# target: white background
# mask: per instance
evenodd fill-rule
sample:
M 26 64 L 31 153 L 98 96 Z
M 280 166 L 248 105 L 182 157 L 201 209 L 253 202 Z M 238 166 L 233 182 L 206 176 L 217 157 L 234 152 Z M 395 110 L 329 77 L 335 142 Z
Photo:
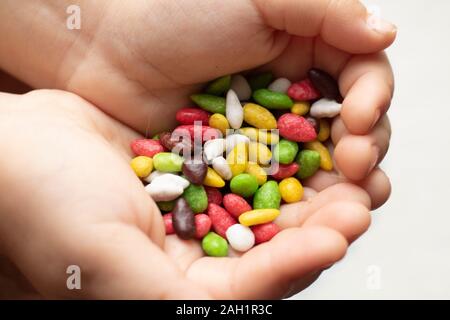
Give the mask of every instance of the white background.
M 395 95 L 389 114 L 393 130 L 390 151 L 381 166 L 390 177 L 393 188 L 391 198 L 383 207 L 372 213 L 372 224 L 368 232 L 353 244 L 343 260 L 326 272 L 310 287 L 294 297 L 300 299 L 450 299 L 450 211 L 448 207 L 450 200 L 450 33 L 450 0 L 373 0 L 363 2 L 367 5 L 376 5 L 380 7 L 382 16 L 398 26 L 398 36 L 396 42 L 388 51 L 396 79 Z M 371 281 L 376 270 L 380 271 L 380 288 L 376 289 Z

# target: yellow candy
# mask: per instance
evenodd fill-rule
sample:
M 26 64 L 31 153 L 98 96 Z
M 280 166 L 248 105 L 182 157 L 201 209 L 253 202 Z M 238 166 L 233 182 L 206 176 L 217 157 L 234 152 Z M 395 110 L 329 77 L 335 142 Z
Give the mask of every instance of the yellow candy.
M 225 186 L 225 182 L 215 170 L 209 167 L 208 167 L 206 176 L 203 182 L 204 185 L 207 186 L 219 188 L 221 188 Z
M 267 223 L 272 221 L 279 216 L 280 212 L 280 210 L 276 209 L 258 209 L 254 210 L 245 212 L 239 216 L 239 221 L 242 225 L 247 226 L 251 226 L 259 224 Z
M 296 178 L 292 177 L 288 178 L 286 178 L 282 180 L 279 184 L 279 188 L 281 195 L 282 199 L 287 203 L 291 203 L 300 201 L 302 199 L 303 195 L 303 188 L 300 182 Z
M 245 172 L 256 177 L 257 181 L 258 181 L 258 185 L 263 185 L 267 180 L 267 174 L 265 170 L 255 162 L 248 162 Z
M 279 135 L 270 131 L 271 130 L 252 128 L 254 127 L 245 127 L 239 129 L 239 132 L 244 135 L 251 139 L 250 140 L 259 142 L 264 144 L 269 145 L 277 144 L 279 141 Z
M 331 156 L 329 151 L 328 148 L 318 141 L 311 141 L 313 142 L 308 142 L 303 145 L 305 149 L 317 151 L 320 155 L 320 168 L 326 171 L 331 171 L 333 168 L 333 164 Z
M 328 120 L 324 119 L 320 119 L 319 122 L 319 132 L 316 139 L 322 142 L 326 141 L 330 136 L 330 124 Z
M 272 158 L 272 154 L 269 148 L 265 145 L 261 143 L 255 142 L 250 142 L 248 147 L 249 161 L 251 161 L 256 162 L 260 164 L 268 164 Z
M 291 109 L 291 113 L 298 114 L 296 115 L 302 116 L 308 113 L 310 109 L 310 103 L 305 101 L 305 102 L 295 102 Z
M 246 143 L 242 143 L 238 143 L 233 149 L 227 156 L 226 160 L 230 167 L 232 174 L 233 177 L 245 171 L 248 160 L 248 148 Z
M 145 178 L 150 174 L 153 169 L 153 159 L 145 156 L 138 156 L 132 159 L 130 164 L 136 175 L 140 178 Z
M 267 109 L 263 107 L 253 103 L 247 103 L 244 107 L 244 120 L 249 124 L 257 128 L 262 129 L 277 129 L 277 122 L 275 118 L 271 112 Z
M 224 115 L 218 113 L 214 113 L 216 114 L 211 115 L 209 119 L 209 126 L 213 128 L 215 128 L 221 131 L 224 136 L 226 134 L 226 130 L 230 128 L 228 121 Z

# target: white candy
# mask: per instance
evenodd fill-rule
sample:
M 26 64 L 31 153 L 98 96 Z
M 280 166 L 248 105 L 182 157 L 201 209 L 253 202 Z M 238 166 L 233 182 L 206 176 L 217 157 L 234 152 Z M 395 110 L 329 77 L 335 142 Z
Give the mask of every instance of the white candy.
M 342 108 L 342 104 L 336 102 L 336 101 L 323 98 L 312 104 L 311 108 L 310 109 L 310 114 L 312 117 L 319 118 L 332 118 L 340 114 L 341 108 Z
M 168 173 L 163 173 L 153 178 L 151 183 L 145 187 L 146 192 L 152 197 L 154 201 L 168 201 L 173 200 L 180 196 L 189 185 L 189 181 L 177 175 Z
M 154 170 L 156 171 L 153 171 L 150 175 L 143 179 L 145 181 L 149 183 L 151 183 L 156 177 L 166 174 L 166 173 L 160 171 Z
M 283 93 L 287 93 L 288 90 L 292 83 L 291 82 L 291 81 L 285 78 L 279 78 L 274 81 L 268 86 L 268 89 L 275 92 Z
M 253 233 L 249 227 L 244 226 L 240 224 L 234 224 L 227 229 L 226 233 L 226 237 L 231 247 L 237 251 L 243 252 L 247 251 L 253 247 L 255 243 L 255 237 Z
M 227 153 L 233 149 L 236 145 L 240 143 L 244 143 L 249 144 L 250 140 L 247 136 L 240 134 L 233 134 L 226 137 L 226 147 Z
M 250 86 L 245 78 L 241 75 L 233 75 L 231 80 L 231 84 L 230 88 L 236 93 L 240 101 L 244 101 L 249 100 L 252 94 L 252 91 Z
M 212 162 L 213 169 L 224 179 L 229 181 L 232 177 L 232 172 L 230 167 L 228 163 L 224 157 L 220 155 L 220 157 L 215 158 Z
M 174 184 L 176 184 L 182 186 L 183 189 L 187 188 L 189 185 L 190 184 L 188 180 L 182 177 L 175 174 L 169 173 L 164 173 L 154 178 L 152 182 L 153 183 L 159 183 L 162 181 L 168 181 Z
M 217 139 L 209 140 L 204 144 L 203 149 L 204 155 L 206 159 L 208 162 L 222 155 L 225 150 L 225 139 L 221 138 Z
M 180 185 L 176 185 L 166 181 L 159 183 L 151 183 L 145 187 L 146 192 L 152 197 L 154 201 L 169 201 L 173 200 L 177 198 L 184 193 L 184 189 Z
M 243 122 L 244 116 L 243 108 L 236 93 L 231 89 L 227 92 L 226 99 L 226 117 L 232 129 L 237 129 L 241 128 Z

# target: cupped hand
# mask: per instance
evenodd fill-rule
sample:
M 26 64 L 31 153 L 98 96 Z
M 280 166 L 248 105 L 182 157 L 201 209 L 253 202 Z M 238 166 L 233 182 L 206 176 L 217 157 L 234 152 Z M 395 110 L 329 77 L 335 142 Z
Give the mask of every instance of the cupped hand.
M 327 174 L 325 178 L 309 182 L 314 188 L 319 189 L 339 181 L 355 181 L 369 192 L 375 209 L 389 197 L 390 187 L 388 179 L 377 166 L 384 156 L 388 147 L 390 135 L 389 123 L 384 115 L 390 105 L 393 89 L 393 78 L 390 66 L 385 54 L 379 51 L 389 46 L 395 38 L 396 30 L 393 25 L 368 13 L 361 3 L 355 0 L 294 0 L 166 1 L 158 0 L 125 2 L 116 0 L 102 2 L 80 1 L 81 30 L 66 30 L 64 13 L 71 1 L 41 2 L 36 9 L 33 2 L 12 11 L 16 14 L 7 16 L 17 20 L 28 9 L 39 24 L 34 28 L 41 36 L 35 37 L 17 31 L 6 34 L 0 53 L 8 63 L 3 67 L 33 86 L 40 88 L 60 88 L 80 95 L 120 121 L 146 135 L 173 128 L 175 110 L 190 103 L 187 98 L 190 93 L 199 91 L 204 83 L 219 76 L 256 69 L 273 71 L 275 75 L 297 80 L 304 78 L 311 67 L 323 69 L 337 78 L 344 101 L 341 117 L 333 126 L 334 155 L 339 173 Z M 47 52 L 14 64 L 8 56 L 20 57 L 34 46 Z M 162 117 L 164 121 L 154 121 L 155 117 Z
M 284 230 L 269 242 L 258 246 L 240 256 L 221 258 L 204 257 L 198 241 L 183 241 L 174 236 L 166 237 L 160 212 L 130 168 L 129 142 L 140 135 L 105 114 L 85 100 L 69 93 L 53 90 L 39 90 L 23 95 L 0 94 L 0 127 L 2 156 L 0 174 L 0 273 L 9 275 L 5 278 L 0 275 L 0 294 L 11 298 L 12 292 L 16 292 L 18 298 L 39 296 L 49 298 L 148 298 L 152 299 L 171 298 L 281 298 L 301 290 L 317 278 L 321 271 L 343 257 L 349 243 L 358 237 L 369 225 L 370 198 L 364 190 L 351 184 L 341 183 L 326 188 L 318 194 L 307 188 L 304 202 L 284 206 L 277 222 Z M 68 290 L 66 269 L 72 264 L 81 268 L 81 290 Z M 153 119 L 156 123 L 164 119 L 160 116 Z

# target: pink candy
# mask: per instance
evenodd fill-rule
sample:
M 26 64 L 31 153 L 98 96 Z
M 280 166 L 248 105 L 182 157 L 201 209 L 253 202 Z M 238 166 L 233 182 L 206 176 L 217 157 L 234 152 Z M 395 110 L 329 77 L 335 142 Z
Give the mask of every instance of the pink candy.
M 281 230 L 279 226 L 272 222 L 262 224 L 251 227 L 251 229 L 253 232 L 255 236 L 255 244 L 259 244 L 270 240 Z
M 236 194 L 231 193 L 226 195 L 223 198 L 223 204 L 225 208 L 230 214 L 236 218 L 239 218 L 240 215 L 245 212 L 250 211 L 253 209 L 251 207 L 248 203 L 244 198 Z
M 135 154 L 139 156 L 143 156 L 152 157 L 156 154 L 162 152 L 164 152 L 164 148 L 159 141 L 160 140 L 146 139 L 136 139 L 132 141 L 130 145 L 133 152 Z
M 223 208 L 211 202 L 208 206 L 207 212 L 211 220 L 214 231 L 222 237 L 226 238 L 226 232 L 229 227 L 237 223 L 237 221 Z
M 309 79 L 305 79 L 305 80 L 298 82 L 292 84 L 289 88 L 287 93 L 289 97 L 290 97 L 295 100 L 300 101 L 305 101 L 318 99 L 320 97 L 320 93 L 315 89 L 312 83 Z
M 279 118 L 277 122 L 278 128 L 281 136 L 286 139 L 298 142 L 307 142 L 315 140 L 317 136 L 317 134 L 312 124 L 303 117 L 297 115 L 292 113 L 286 113 Z
M 208 125 L 209 119 L 209 113 L 206 111 L 198 108 L 192 107 L 186 107 L 188 108 L 183 108 L 177 111 L 176 115 L 176 119 L 180 124 L 185 125 L 192 125 L 197 121 L 201 121 L 203 125 Z
M 173 134 L 178 135 L 184 137 L 190 136 L 191 140 L 193 141 L 196 133 L 201 139 L 201 142 L 203 142 L 214 139 L 220 138 L 222 137 L 222 133 L 217 129 L 207 126 L 201 125 L 203 126 L 195 125 L 181 125 L 176 128 L 173 132 Z
M 165 226 L 165 230 L 167 235 L 176 233 L 175 232 L 173 226 L 172 217 L 172 213 L 168 213 L 163 215 L 163 219 Z
M 290 164 L 279 164 L 279 167 L 277 171 L 273 174 L 272 173 L 272 178 L 276 179 L 277 180 L 281 180 L 292 176 L 298 172 L 300 166 L 295 162 L 294 162 Z
M 223 199 L 222 193 L 218 190 L 220 189 L 212 187 L 206 186 L 205 185 L 205 189 L 208 199 L 208 203 L 213 203 L 221 206 Z
M 196 214 L 195 217 L 196 235 L 194 236 L 198 239 L 202 239 L 210 230 L 212 222 L 209 216 L 205 214 Z

